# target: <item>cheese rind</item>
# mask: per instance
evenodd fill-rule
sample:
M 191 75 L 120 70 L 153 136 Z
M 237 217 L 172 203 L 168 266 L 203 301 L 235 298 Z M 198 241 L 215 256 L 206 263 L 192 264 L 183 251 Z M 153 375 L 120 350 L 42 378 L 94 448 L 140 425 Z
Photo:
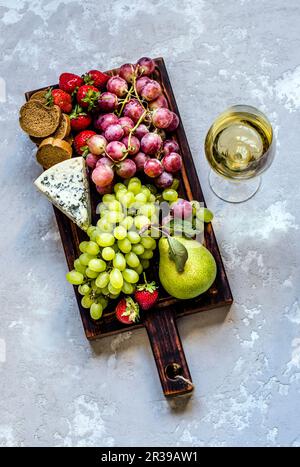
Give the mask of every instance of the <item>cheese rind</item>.
M 83 230 L 87 229 L 91 223 L 91 206 L 89 184 L 84 157 L 76 157 L 58 163 L 42 173 L 34 182 L 35 186 L 61 211 Z

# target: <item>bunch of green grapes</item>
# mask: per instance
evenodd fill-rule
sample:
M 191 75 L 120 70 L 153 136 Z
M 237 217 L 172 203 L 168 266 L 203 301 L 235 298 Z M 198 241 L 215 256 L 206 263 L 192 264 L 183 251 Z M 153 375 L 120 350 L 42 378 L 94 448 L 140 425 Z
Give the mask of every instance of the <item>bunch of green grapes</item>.
M 74 269 L 67 274 L 67 279 L 71 284 L 79 286 L 78 290 L 82 297 L 81 303 L 84 308 L 90 309 L 90 314 L 93 319 L 100 319 L 109 299 L 116 299 L 121 293 L 128 294 L 133 294 L 140 276 L 144 270 L 148 268 L 156 246 L 156 239 L 149 235 L 147 228 L 142 235 L 141 230 L 151 223 L 158 222 L 156 199 L 156 188 L 152 186 L 144 186 L 138 178 L 134 177 L 122 183 L 117 183 L 114 187 L 114 194 L 107 194 L 102 197 L 102 203 L 99 208 L 100 216 L 96 226 L 90 226 L 87 231 L 90 241 L 82 241 L 79 246 L 81 253 L 74 263 Z

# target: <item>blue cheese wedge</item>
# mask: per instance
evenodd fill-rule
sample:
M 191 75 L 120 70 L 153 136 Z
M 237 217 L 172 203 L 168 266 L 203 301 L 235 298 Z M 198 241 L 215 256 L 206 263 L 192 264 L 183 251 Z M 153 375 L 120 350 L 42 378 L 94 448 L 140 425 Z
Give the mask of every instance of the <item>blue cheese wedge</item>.
M 52 203 L 83 230 L 87 229 L 91 223 L 91 206 L 89 185 L 84 157 L 76 157 L 64 161 L 57 164 L 45 171 L 35 180 L 34 184 L 49 200 Z

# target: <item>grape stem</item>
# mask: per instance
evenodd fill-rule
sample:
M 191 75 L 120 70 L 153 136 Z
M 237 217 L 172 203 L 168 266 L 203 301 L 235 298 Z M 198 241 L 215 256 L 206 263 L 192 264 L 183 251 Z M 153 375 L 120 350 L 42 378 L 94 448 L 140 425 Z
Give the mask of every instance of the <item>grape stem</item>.
M 120 109 L 117 114 L 118 116 L 119 117 L 120 117 L 126 104 L 131 96 L 131 95 L 134 90 L 134 86 L 131 86 L 131 87 L 128 92 L 122 103 L 122 105 Z

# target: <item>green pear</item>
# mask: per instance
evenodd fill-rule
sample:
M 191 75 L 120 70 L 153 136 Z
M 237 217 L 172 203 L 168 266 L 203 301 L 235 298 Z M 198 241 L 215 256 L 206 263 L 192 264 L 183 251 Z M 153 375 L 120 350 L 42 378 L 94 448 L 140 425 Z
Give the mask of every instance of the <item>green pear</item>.
M 195 240 L 189 239 L 182 237 L 173 237 L 184 245 L 188 253 L 188 258 L 185 264 L 182 272 L 178 272 L 175 262 L 169 257 L 169 246 L 167 238 L 162 237 L 159 242 L 160 261 L 159 262 L 159 275 L 160 281 L 165 290 L 173 297 L 181 299 L 188 299 L 193 298 L 207 291 L 213 283 L 216 277 L 217 268 L 215 260 L 210 251 L 201 244 Z

